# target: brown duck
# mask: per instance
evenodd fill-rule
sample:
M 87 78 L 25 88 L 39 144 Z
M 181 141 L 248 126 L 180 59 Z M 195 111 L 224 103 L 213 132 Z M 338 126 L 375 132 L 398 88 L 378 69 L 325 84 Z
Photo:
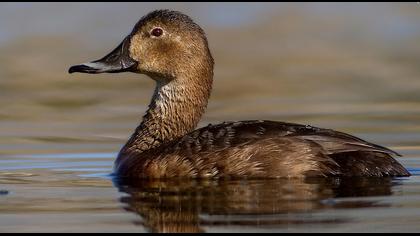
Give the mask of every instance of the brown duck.
M 204 31 L 187 16 L 179 12 L 167 10 L 156 10 L 141 18 L 132 31 L 115 50 L 100 60 L 70 67 L 69 73 L 77 72 L 88 73 L 113 73 L 126 71 L 145 74 L 156 81 L 156 88 L 151 102 L 142 122 L 120 152 L 115 164 L 115 171 L 118 176 L 137 178 L 170 178 L 177 177 L 200 178 L 267 178 L 290 177 L 351 176 L 410 176 L 409 172 L 393 158 L 397 153 L 389 149 L 365 141 L 359 138 L 337 131 L 310 126 L 283 122 L 256 120 L 220 123 L 194 130 L 206 108 L 212 87 L 214 62 L 210 52 Z

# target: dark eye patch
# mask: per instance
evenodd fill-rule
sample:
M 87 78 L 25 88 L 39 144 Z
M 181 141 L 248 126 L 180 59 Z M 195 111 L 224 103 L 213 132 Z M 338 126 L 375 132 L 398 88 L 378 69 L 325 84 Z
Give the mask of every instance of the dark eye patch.
M 163 33 L 163 29 L 159 28 L 155 28 L 151 31 L 151 35 L 157 37 L 161 36 Z

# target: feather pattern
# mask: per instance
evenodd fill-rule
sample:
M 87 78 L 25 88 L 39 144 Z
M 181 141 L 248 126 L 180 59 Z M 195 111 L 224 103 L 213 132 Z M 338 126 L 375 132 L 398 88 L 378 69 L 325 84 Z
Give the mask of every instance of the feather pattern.
M 264 178 L 323 176 L 347 176 L 351 175 L 374 176 L 405 176 L 410 174 L 401 165 L 391 157 L 397 153 L 384 147 L 379 146 L 350 135 L 332 130 L 297 124 L 271 121 L 242 121 L 238 122 L 226 122 L 216 125 L 210 125 L 196 130 L 178 139 L 151 150 L 130 157 L 121 165 L 116 165 L 121 176 L 149 178 L 170 178 L 174 177 L 207 178 Z

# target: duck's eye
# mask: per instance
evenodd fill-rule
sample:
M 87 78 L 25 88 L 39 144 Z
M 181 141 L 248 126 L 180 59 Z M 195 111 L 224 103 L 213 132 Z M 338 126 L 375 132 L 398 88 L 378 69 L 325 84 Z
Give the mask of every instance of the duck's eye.
M 155 28 L 151 31 L 151 35 L 155 37 L 158 37 L 162 35 L 163 33 L 163 29 L 159 28 Z

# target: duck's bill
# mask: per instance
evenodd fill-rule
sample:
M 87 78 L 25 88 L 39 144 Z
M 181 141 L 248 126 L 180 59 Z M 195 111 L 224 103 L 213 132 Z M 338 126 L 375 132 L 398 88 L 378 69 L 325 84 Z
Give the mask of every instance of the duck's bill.
M 82 73 L 115 73 L 127 71 L 133 71 L 137 66 L 137 62 L 130 57 L 129 52 L 129 47 L 130 41 L 128 36 L 123 41 L 119 46 L 110 53 L 101 59 L 91 62 L 73 66 L 69 68 L 69 73 L 79 72 Z

